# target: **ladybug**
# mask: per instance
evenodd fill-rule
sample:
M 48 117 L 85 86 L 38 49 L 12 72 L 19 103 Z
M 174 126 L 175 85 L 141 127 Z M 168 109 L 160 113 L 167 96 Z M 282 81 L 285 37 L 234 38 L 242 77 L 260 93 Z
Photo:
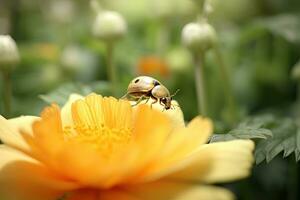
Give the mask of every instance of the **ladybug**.
M 129 83 L 127 91 L 123 98 L 128 97 L 128 96 L 136 100 L 137 100 L 135 105 L 136 105 L 142 101 L 142 100 L 147 99 L 146 104 L 150 98 L 154 99 L 154 100 L 151 104 L 151 106 L 157 102 L 158 102 L 167 110 L 171 108 L 171 106 L 172 96 L 167 88 L 157 80 L 151 77 L 147 76 L 140 76 L 135 78 Z

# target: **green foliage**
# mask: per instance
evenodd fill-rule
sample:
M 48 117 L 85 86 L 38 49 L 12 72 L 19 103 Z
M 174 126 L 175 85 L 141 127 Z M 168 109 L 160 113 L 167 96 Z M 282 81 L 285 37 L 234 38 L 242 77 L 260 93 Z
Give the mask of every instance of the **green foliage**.
M 78 83 L 67 83 L 61 86 L 55 90 L 48 93 L 44 95 L 40 95 L 40 98 L 46 102 L 47 103 L 56 103 L 60 106 L 64 105 L 67 101 L 70 95 L 70 94 L 74 93 L 82 95 L 87 95 L 94 92 L 97 93 L 105 95 L 109 94 L 108 89 L 109 91 L 109 86 L 107 82 L 103 81 L 97 81 L 87 85 L 86 85 Z
M 237 139 L 266 139 L 272 137 L 272 133 L 269 129 L 263 128 L 263 124 L 262 123 L 252 124 L 247 121 L 248 122 L 244 122 L 238 125 L 238 127 L 230 131 L 226 134 L 217 134 L 213 135 L 210 141 L 211 142 L 227 141 Z
M 256 139 L 256 144 L 255 155 L 256 165 L 264 161 L 269 162 L 276 156 L 283 151 L 283 157 L 287 157 L 294 152 L 295 153 L 296 161 L 300 161 L 300 133 L 298 129 L 297 125 L 292 119 L 288 118 L 281 118 L 270 115 L 256 116 L 258 117 L 249 118 L 240 124 L 239 123 L 238 127 L 225 134 L 217 134 L 212 136 L 210 142 L 215 142 L 232 140 L 237 139 Z
M 300 30 L 300 26 L 299 15 L 293 14 L 281 14 L 279 15 L 270 17 L 262 19 L 257 21 L 257 25 L 270 31 L 272 34 L 280 36 L 287 40 L 288 42 L 295 43 L 300 43 L 300 36 L 299 34 Z
M 256 163 L 258 164 L 265 160 L 269 162 L 277 155 L 283 151 L 283 157 L 288 157 L 291 153 L 295 152 L 296 161 L 299 161 L 300 157 L 299 153 L 300 151 L 300 134 L 298 128 L 296 124 L 292 119 L 288 118 L 275 118 L 271 117 L 265 124 L 272 132 L 274 136 L 270 139 L 262 140 L 258 141 L 255 152 Z

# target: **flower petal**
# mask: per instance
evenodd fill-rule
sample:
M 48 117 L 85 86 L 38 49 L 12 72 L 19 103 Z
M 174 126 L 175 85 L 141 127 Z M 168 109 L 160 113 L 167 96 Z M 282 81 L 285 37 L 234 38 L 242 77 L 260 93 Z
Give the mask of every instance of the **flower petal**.
M 171 132 L 171 126 L 170 119 L 165 115 L 158 111 L 152 109 L 146 105 L 140 105 L 133 111 L 133 123 L 132 138 L 129 144 L 119 152 L 115 154 L 111 163 L 110 162 L 111 168 L 110 180 L 107 186 L 115 184 L 119 182 L 125 183 L 130 182 L 136 182 L 140 176 L 142 178 L 146 168 L 156 159 L 164 145 L 168 137 Z M 119 164 L 121 160 L 127 160 L 120 166 Z
M 170 117 L 172 124 L 174 128 L 184 127 L 185 126 L 183 113 L 180 107 L 178 102 L 174 100 L 172 100 L 172 108 L 168 109 L 169 110 L 164 110 L 164 107 L 158 103 L 154 104 L 153 107 L 155 109 L 161 111 Z
M 64 192 L 78 188 L 75 183 L 69 182 L 53 174 L 37 161 L 33 159 L 19 151 L 3 145 L 1 145 L 0 148 L 0 192 L 0 199 L 27 200 L 52 200 L 61 196 Z
M 95 190 L 81 189 L 79 190 L 77 190 L 73 192 L 69 195 L 68 196 L 66 199 L 67 200 L 99 200 L 99 191 Z
M 250 140 L 233 140 L 235 141 L 213 143 L 204 145 L 194 154 L 193 159 L 189 159 L 185 164 L 185 168 L 170 176 L 173 178 L 184 180 L 194 180 L 203 181 L 209 183 L 222 182 L 226 182 L 235 180 L 243 178 L 249 175 L 254 158 L 253 157 L 252 152 L 254 148 L 254 143 Z
M 54 167 L 56 171 L 61 173 L 64 176 L 70 179 L 74 180 L 80 184 L 87 187 L 99 187 L 103 185 L 106 179 L 107 175 L 111 170 L 109 169 L 110 165 L 106 163 L 100 155 L 93 149 L 86 145 L 82 144 L 69 142 L 64 144 L 64 145 L 52 160 L 55 159 L 55 163 Z
M 164 106 L 162 106 L 159 102 L 155 103 L 154 102 L 155 100 L 151 98 L 149 100 L 145 100 L 141 101 L 138 105 L 140 105 L 145 104 L 150 106 L 154 109 L 164 113 L 165 114 L 171 119 L 172 125 L 175 128 L 183 127 L 185 126 L 183 113 L 177 101 L 173 100 L 172 101 L 172 108 L 165 110 Z M 136 101 L 131 101 L 131 105 L 135 105 L 136 103 Z M 139 106 L 134 107 L 135 108 Z
M 69 98 L 65 105 L 62 107 L 61 112 L 62 125 L 65 126 L 73 126 L 73 122 L 72 118 L 71 109 L 72 105 L 76 100 L 83 99 L 84 97 L 78 94 L 71 94 L 69 97 Z
M 168 137 L 171 132 L 171 124 L 169 118 L 165 115 L 158 111 L 152 110 L 149 106 L 143 105 L 139 105 L 135 113 L 133 136 L 134 143 L 134 147 L 140 151 L 140 155 L 138 157 L 136 165 L 140 164 L 143 165 L 151 161 L 159 155 L 161 149 L 163 149 Z
M 32 130 L 31 126 L 33 122 L 40 119 L 39 117 L 29 116 L 23 116 L 16 118 L 15 118 L 8 120 L 3 117 L 0 114 L 0 138 L 2 142 L 12 147 L 19 149 L 23 151 L 29 151 L 29 146 L 23 138 L 21 134 L 21 131 L 30 134 L 32 134 Z
M 99 200 L 143 200 L 139 198 L 138 198 L 133 195 L 132 195 L 127 192 L 120 190 L 109 190 L 101 194 Z
M 63 132 L 61 122 L 61 115 L 58 106 L 52 105 L 51 107 L 47 107 L 41 114 L 42 119 L 33 124 L 33 135 L 24 134 L 24 137 L 30 146 L 31 150 L 30 155 L 43 163 L 60 175 L 76 181 L 85 185 L 90 185 L 100 181 L 105 171 L 107 167 L 97 152 L 90 146 L 74 141 L 68 141 L 64 140 Z M 97 169 L 91 170 L 91 166 L 98 166 Z
M 131 187 L 126 188 L 125 190 L 134 196 L 138 197 L 139 199 L 146 200 L 192 200 L 228 200 L 235 199 L 233 195 L 230 191 L 218 187 L 201 185 L 197 185 L 183 182 L 167 181 L 161 181 L 157 182 L 139 185 L 135 185 Z
M 184 160 L 189 160 L 191 156 L 199 147 L 201 145 L 207 141 L 209 136 L 212 132 L 212 123 L 208 118 L 197 117 L 191 121 L 186 128 L 181 128 L 172 133 L 165 144 L 159 155 L 157 155 L 156 161 L 147 169 L 142 180 L 145 181 L 152 181 L 167 175 L 185 166 L 182 162 Z
M 121 190 L 116 189 L 112 190 L 92 190 L 82 189 L 84 190 L 80 190 L 76 191 L 70 195 L 67 199 L 68 200 L 142 200 L 133 196 L 132 196 L 126 192 L 125 192 L 120 189 Z
M 60 147 L 63 140 L 62 129 L 60 115 L 60 111 L 58 106 L 54 104 L 50 107 L 45 108 L 41 114 L 41 120 L 35 121 L 32 125 L 33 134 L 28 134 L 24 132 L 23 136 L 28 144 L 30 145 L 31 149 L 30 154 L 39 160 L 45 162 L 54 155 L 55 155 Z

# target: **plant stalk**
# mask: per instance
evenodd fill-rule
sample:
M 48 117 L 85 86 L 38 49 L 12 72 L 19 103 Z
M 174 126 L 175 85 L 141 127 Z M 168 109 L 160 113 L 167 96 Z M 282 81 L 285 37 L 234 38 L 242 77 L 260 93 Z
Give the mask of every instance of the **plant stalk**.
M 198 112 L 200 115 L 207 116 L 207 107 L 205 86 L 204 79 L 204 54 L 200 54 L 197 56 L 195 56 L 195 82 L 197 98 L 198 108 Z
M 5 115 L 7 118 L 11 116 L 11 110 L 12 92 L 12 87 L 11 74 L 9 70 L 4 70 L 2 71 L 3 81 L 3 95 L 4 111 Z

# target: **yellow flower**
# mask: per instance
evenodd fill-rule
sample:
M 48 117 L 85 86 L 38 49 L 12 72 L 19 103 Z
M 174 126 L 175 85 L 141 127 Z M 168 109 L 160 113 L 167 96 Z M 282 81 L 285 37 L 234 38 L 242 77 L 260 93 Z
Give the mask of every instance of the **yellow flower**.
M 0 137 L 4 144 L 0 146 L 0 200 L 55 200 L 63 196 L 69 200 L 184 200 L 202 199 L 206 200 L 217 199 L 224 200 L 233 199 L 233 195 L 228 190 L 207 184 L 231 181 L 248 176 L 253 160 L 252 152 L 253 148 L 253 142 L 246 140 L 240 140 L 210 144 L 205 144 L 212 131 L 212 123 L 208 118 L 196 117 L 185 127 L 180 108 L 162 112 L 147 105 L 142 104 L 132 107 L 128 101 L 92 94 L 84 98 L 73 94 L 68 103 L 61 109 L 55 105 L 45 108 L 40 117 L 25 116 L 8 120 L 0 116 Z

